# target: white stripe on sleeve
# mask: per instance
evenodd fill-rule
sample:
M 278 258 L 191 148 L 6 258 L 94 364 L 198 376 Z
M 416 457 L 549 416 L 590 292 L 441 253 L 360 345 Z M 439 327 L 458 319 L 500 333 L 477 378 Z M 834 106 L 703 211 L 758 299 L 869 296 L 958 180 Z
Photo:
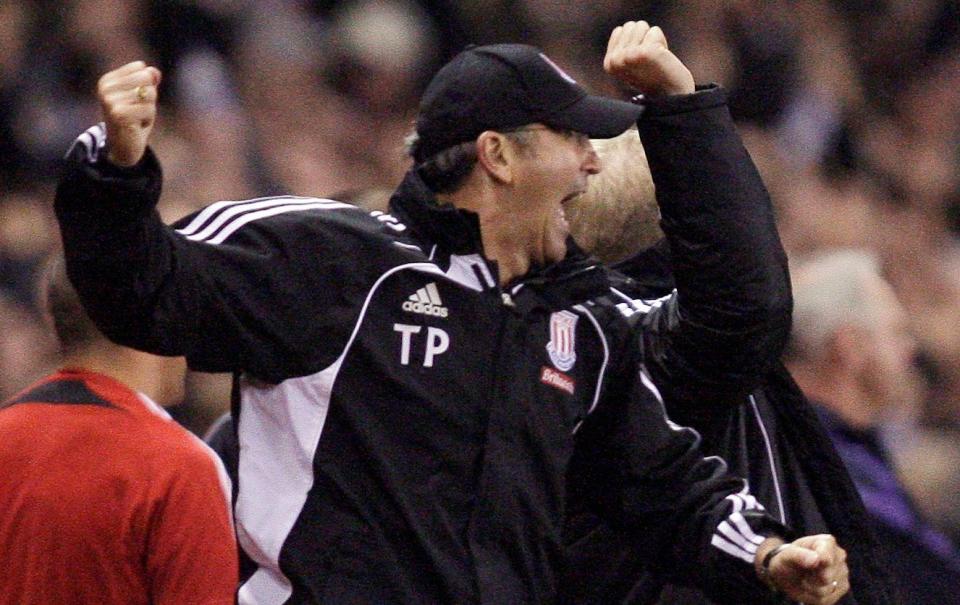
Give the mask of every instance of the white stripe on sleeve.
M 744 561 L 750 564 L 754 563 L 755 557 L 755 553 L 750 553 L 727 541 L 718 535 L 714 535 L 710 543 L 715 547 L 728 554 Z
M 718 526 L 716 535 L 724 538 L 728 541 L 736 545 L 741 549 L 749 553 L 755 553 L 758 545 L 747 539 L 739 532 L 727 521 L 724 521 Z

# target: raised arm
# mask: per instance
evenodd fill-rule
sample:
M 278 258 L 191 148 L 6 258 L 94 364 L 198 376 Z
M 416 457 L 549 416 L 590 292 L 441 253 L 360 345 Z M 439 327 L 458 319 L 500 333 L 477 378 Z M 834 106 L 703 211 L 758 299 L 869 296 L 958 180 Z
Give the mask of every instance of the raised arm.
M 787 338 L 792 304 L 786 260 L 777 232 L 769 196 L 737 133 L 726 106 L 726 93 L 713 86 L 694 91 L 691 74 L 671 52 L 660 29 L 640 22 L 614 29 L 605 61 L 605 69 L 643 94 L 644 113 L 638 125 L 657 192 L 662 218 L 661 225 L 668 241 L 676 295 L 653 307 L 638 303 L 632 308 L 646 314 L 644 336 L 649 370 L 669 401 L 678 397 L 694 405 L 707 405 L 753 389 L 762 373 L 778 357 Z M 624 283 L 626 297 L 633 297 L 629 283 Z
M 328 261 L 359 253 L 351 248 L 351 234 L 379 228 L 377 222 L 353 207 L 333 201 L 286 196 L 241 202 L 220 202 L 205 209 L 176 229 L 165 226 L 155 210 L 163 183 L 159 162 L 147 145 L 155 121 L 159 70 L 136 61 L 102 76 L 97 90 L 105 122 L 84 132 L 69 151 L 56 195 L 55 207 L 63 241 L 68 273 L 87 311 L 102 332 L 117 343 L 159 354 L 185 355 L 193 368 L 208 371 L 244 371 L 271 382 L 323 368 L 336 358 L 356 318 L 337 286 L 348 287 L 355 275 L 376 264 L 372 258 L 351 273 Z M 296 295 L 293 291 L 310 292 L 310 296 Z
M 68 151 L 56 193 L 55 208 L 63 241 L 68 274 L 79 294 L 86 310 L 104 334 L 119 343 L 159 354 L 187 354 L 188 346 L 179 336 L 177 316 L 185 326 L 198 312 L 188 290 L 176 300 L 172 297 L 165 311 L 171 315 L 171 321 L 165 321 L 164 314 L 154 308 L 168 297 L 162 295 L 173 269 L 174 244 L 154 209 L 160 198 L 163 177 L 157 158 L 146 147 L 157 116 L 157 100 L 160 72 L 140 60 L 108 72 L 100 78 L 96 89 L 104 121 L 81 134 Z

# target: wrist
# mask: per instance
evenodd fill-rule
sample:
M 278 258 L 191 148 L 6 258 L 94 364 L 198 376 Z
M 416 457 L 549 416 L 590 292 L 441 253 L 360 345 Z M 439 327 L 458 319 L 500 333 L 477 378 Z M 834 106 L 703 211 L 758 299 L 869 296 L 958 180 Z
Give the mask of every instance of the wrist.
M 647 94 L 639 94 L 631 98 L 631 101 L 644 107 L 643 117 L 647 118 L 661 116 L 669 116 L 692 112 L 708 111 L 712 109 L 725 107 L 727 99 L 727 92 L 723 89 L 716 85 L 702 85 L 697 87 L 692 94 L 664 96 L 651 96 Z
M 135 152 L 131 153 L 117 153 L 107 145 L 106 160 L 115 167 L 122 169 L 127 169 L 135 167 L 142 162 L 145 155 L 145 151 L 140 152 L 138 156 Z
M 792 545 L 785 542 L 778 538 L 768 538 L 758 549 L 754 562 L 755 571 L 759 579 L 774 592 L 778 592 L 779 589 L 771 574 L 771 566 L 775 557 Z

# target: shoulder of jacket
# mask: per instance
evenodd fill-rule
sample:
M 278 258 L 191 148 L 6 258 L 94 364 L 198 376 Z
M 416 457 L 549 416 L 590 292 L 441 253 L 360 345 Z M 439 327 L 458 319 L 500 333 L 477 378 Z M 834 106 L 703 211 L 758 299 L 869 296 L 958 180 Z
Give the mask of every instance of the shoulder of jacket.
M 172 228 L 190 240 L 219 243 L 238 231 L 252 226 L 270 230 L 278 230 L 294 226 L 322 222 L 334 224 L 365 215 L 363 211 L 349 204 L 329 199 L 293 196 L 272 196 L 238 201 L 223 201 L 212 204 L 173 223 Z
M 395 217 L 379 211 L 369 212 L 347 203 L 329 199 L 288 196 L 276 196 L 240 201 L 224 201 L 213 204 L 173 223 L 170 227 L 187 240 L 211 244 L 236 243 L 246 235 L 257 241 L 265 237 L 270 241 L 291 243 L 315 237 L 326 245 L 337 247 L 339 243 L 350 245 L 356 237 L 367 238 L 372 242 L 379 240 L 386 246 L 399 242 L 398 247 L 420 250 L 409 239 L 409 228 Z M 333 237 L 338 234 L 351 235 L 339 242 Z

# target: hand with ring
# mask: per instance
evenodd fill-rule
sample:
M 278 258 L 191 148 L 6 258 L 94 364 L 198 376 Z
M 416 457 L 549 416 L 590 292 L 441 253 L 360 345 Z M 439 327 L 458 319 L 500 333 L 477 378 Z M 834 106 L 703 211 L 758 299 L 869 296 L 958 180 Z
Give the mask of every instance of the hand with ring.
M 136 61 L 104 74 L 98 82 L 97 95 L 100 102 L 107 133 L 108 161 L 119 166 L 132 166 L 138 163 L 145 153 L 149 137 L 155 121 L 157 109 L 157 94 L 161 76 L 160 71 L 142 61 Z
M 806 536 L 786 545 L 780 539 L 770 538 L 758 547 L 756 568 L 759 577 L 791 600 L 808 605 L 835 605 L 849 590 L 849 570 L 846 563 L 846 551 L 838 545 L 832 535 Z

